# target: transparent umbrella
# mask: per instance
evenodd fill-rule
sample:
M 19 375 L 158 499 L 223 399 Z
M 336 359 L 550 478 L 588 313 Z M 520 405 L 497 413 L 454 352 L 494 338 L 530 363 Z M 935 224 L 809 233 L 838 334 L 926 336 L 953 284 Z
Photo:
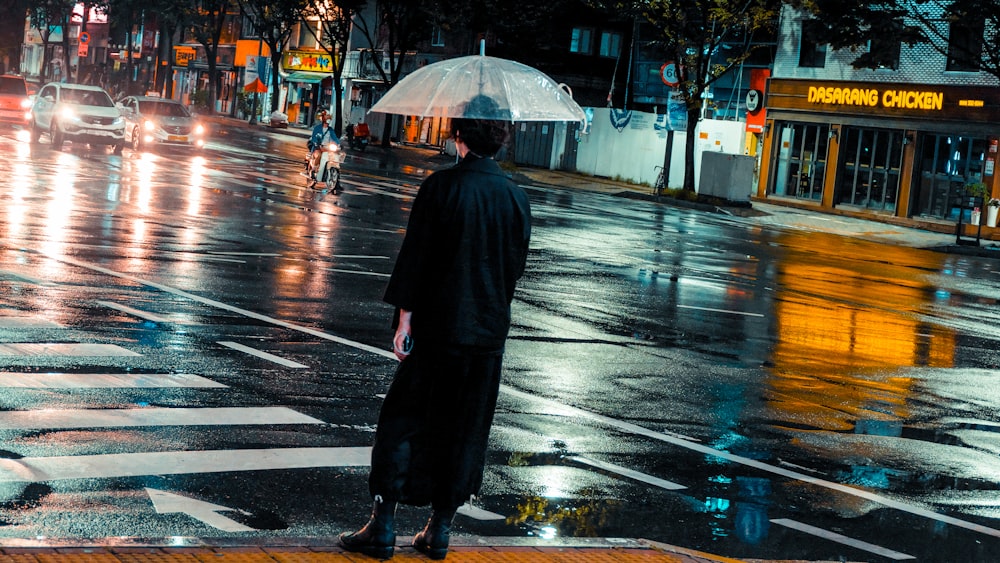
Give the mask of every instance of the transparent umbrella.
M 475 55 L 445 60 L 420 68 L 402 79 L 385 94 L 370 110 L 375 112 L 426 117 L 439 117 L 485 119 L 513 122 L 526 121 L 585 121 L 585 113 L 565 90 L 549 77 L 537 69 L 511 60 L 481 55 Z

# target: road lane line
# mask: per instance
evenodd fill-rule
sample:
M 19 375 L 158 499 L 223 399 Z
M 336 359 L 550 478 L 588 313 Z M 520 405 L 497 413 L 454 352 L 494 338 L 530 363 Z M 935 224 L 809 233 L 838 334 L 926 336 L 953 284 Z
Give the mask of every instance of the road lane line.
M 61 343 L 9 343 L 0 345 L 0 356 L 57 357 L 71 357 L 75 356 L 84 357 L 136 357 L 142 355 L 111 344 Z
M 752 459 L 724 452 L 695 442 L 693 438 L 681 437 L 651 430 L 638 425 L 615 419 L 573 407 L 548 399 L 524 392 L 507 385 L 500 385 L 503 394 L 520 397 L 525 400 L 544 402 L 551 411 L 590 419 L 627 433 L 644 436 L 708 455 L 761 470 L 875 502 L 912 514 L 994 537 L 1000 537 L 1000 530 L 965 521 L 860 489 L 774 466 Z M 176 296 L 184 297 L 203 304 L 236 313 L 247 317 L 375 354 L 391 360 L 396 359 L 392 351 L 328 334 L 318 330 L 273 318 L 168 286 L 65 256 L 40 253 L 45 257 L 157 289 Z
M 46 388 L 50 389 L 107 388 L 227 388 L 228 386 L 197 375 L 189 374 L 100 374 L 78 373 L 36 373 L 0 372 L 0 388 Z
M 371 346 L 290 322 L 284 321 L 197 295 L 192 293 L 128 274 L 111 270 L 95 264 L 60 255 L 54 255 L 38 252 L 50 259 L 90 270 L 150 287 L 175 296 L 186 298 L 204 305 L 228 311 L 273 325 L 293 330 L 325 340 L 334 342 L 391 359 L 396 359 L 394 354 L 390 350 Z
M 843 535 L 841 534 L 788 519 L 771 519 L 770 522 L 818 537 L 895 560 L 905 560 L 916 559 L 916 557 Z
M 49 287 L 57 285 L 50 281 L 34 277 L 9 270 L 0 270 L 0 275 L 13 278 L 36 285 Z
M 467 503 L 457 509 L 456 513 L 481 521 L 487 521 L 506 520 L 505 516 L 485 510 Z
M 624 432 L 643 436 L 691 450 L 700 454 L 711 456 L 791 479 L 797 480 L 875 502 L 894 509 L 995 537 L 1000 537 L 1000 530 L 981 525 L 938 513 L 865 490 L 833 482 L 768 464 L 760 461 L 713 448 L 688 439 L 648 429 L 641 426 L 567 405 L 501 384 L 501 389 L 505 394 L 544 404 L 547 414 L 583 418 L 606 425 Z
M 160 426 L 267 425 L 286 424 L 324 424 L 321 420 L 299 413 L 286 407 L 231 407 L 209 408 L 174 408 L 139 407 L 128 409 L 36 409 L 24 411 L 0 411 L 0 429 L 6 430 L 29 429 L 63 429 Z
M 714 308 L 692 306 L 686 305 L 677 305 L 678 308 L 690 309 L 697 310 L 730 314 L 758 317 L 764 317 L 764 315 L 759 313 L 746 312 L 742 311 L 730 310 Z
M 241 352 L 290 368 L 308 368 L 309 366 L 265 352 L 234 342 L 228 341 L 219 341 L 218 344 L 222 345 Z
M 369 272 L 336 268 L 324 268 L 328 271 L 340 273 L 354 274 L 377 277 L 382 277 L 386 278 L 391 277 L 391 274 L 374 272 Z
M 30 317 L 0 317 L 0 329 L 59 329 L 66 327 L 59 323 L 45 319 Z
M 602 470 L 618 474 L 632 479 L 641 482 L 668 490 L 682 490 L 687 488 L 686 486 L 662 479 L 621 466 L 601 461 L 579 456 L 568 456 L 567 460 Z
M 164 317 L 127 306 L 108 301 L 97 301 L 96 303 L 102 306 L 156 323 L 172 324 L 175 322 L 165 317 Z
M 391 257 L 380 255 L 360 255 L 338 254 L 330 255 L 329 254 L 328 258 L 346 259 L 368 259 L 385 260 L 389 260 Z
M 370 463 L 371 447 L 330 447 L 326 448 L 292 448 L 185 451 L 40 457 L 13 459 L 0 459 L 0 483 L 22 482 L 41 482 L 72 479 L 89 479 L 165 475 L 339 467 L 368 467 Z

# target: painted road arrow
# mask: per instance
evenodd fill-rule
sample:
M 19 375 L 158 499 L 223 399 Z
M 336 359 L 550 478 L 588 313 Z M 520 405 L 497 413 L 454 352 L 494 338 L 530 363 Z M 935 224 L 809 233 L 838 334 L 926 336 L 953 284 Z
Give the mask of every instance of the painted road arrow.
M 183 513 L 212 527 L 228 532 L 235 532 L 254 531 L 255 529 L 244 525 L 219 514 L 218 512 L 233 511 L 234 509 L 187 497 L 151 488 L 145 488 L 153 504 L 154 508 L 158 514 Z

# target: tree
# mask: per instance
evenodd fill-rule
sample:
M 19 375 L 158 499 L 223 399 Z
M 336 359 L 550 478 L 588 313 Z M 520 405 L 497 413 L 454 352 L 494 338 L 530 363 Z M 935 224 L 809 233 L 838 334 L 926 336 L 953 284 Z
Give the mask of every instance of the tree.
M 363 13 L 357 13 L 354 22 L 369 44 L 372 54 L 380 53 L 389 61 L 388 70 L 381 65 L 375 65 L 387 89 L 398 83 L 405 62 L 410 53 L 423 41 L 427 39 L 440 11 L 437 3 L 433 0 L 376 0 L 373 21 L 369 21 Z M 386 119 L 381 144 L 385 149 L 390 146 L 392 120 Z
M 61 79 L 70 80 L 69 33 L 72 11 L 75 4 L 75 0 L 42 0 L 33 4 L 29 10 L 29 23 L 38 31 L 43 43 L 43 57 L 41 73 L 44 82 L 50 79 Z M 63 70 L 62 76 L 56 77 L 49 72 L 52 41 L 51 37 L 56 28 L 61 28 L 61 35 L 62 55 L 61 66 Z
M 184 20 L 189 24 L 191 33 L 197 42 L 201 44 L 205 51 L 206 61 L 208 68 L 208 86 L 207 90 L 208 112 L 214 114 L 217 97 L 218 71 L 217 66 L 219 48 L 225 23 L 233 6 L 232 0 L 198 0 L 193 5 L 185 7 Z
M 678 66 L 680 83 L 678 89 L 684 101 L 687 112 L 684 189 L 694 192 L 694 151 L 696 136 L 695 130 L 701 117 L 702 97 L 709 87 L 723 76 L 737 68 L 757 49 L 763 46 L 762 40 L 776 28 L 781 0 L 640 0 L 628 2 L 599 2 L 607 7 L 627 11 L 649 24 L 654 31 L 655 41 L 663 48 L 666 59 L 675 61 Z
M 279 71 L 284 47 L 289 39 L 296 23 L 301 20 L 308 0 L 239 0 L 240 7 L 251 17 L 259 38 L 269 46 L 271 66 L 269 80 L 271 84 L 271 96 L 269 107 L 272 112 L 278 109 L 279 101 Z
M 963 70 L 979 70 L 1000 78 L 1000 3 L 996 0 L 890 0 L 871 3 L 858 0 L 790 0 L 790 5 L 812 15 L 816 24 L 814 28 L 817 41 L 827 43 L 834 49 L 854 51 L 857 55 L 851 64 L 856 68 L 874 68 L 890 65 L 892 57 L 898 58 L 899 45 L 927 44 L 946 57 L 948 66 Z
M 343 71 L 354 19 L 367 3 L 362 0 L 307 0 L 303 15 L 303 20 L 318 20 L 320 26 L 317 39 L 321 47 L 330 55 L 332 63 L 332 83 L 334 91 L 333 103 L 334 117 L 333 128 L 339 135 L 342 130 L 343 120 Z M 315 37 L 318 32 L 308 25 L 306 26 Z

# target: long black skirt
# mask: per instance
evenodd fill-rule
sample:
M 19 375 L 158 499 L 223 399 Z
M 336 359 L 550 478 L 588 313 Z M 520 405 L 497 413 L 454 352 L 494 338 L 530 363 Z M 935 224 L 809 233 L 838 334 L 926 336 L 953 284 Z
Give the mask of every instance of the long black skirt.
M 479 491 L 482 481 L 487 443 L 496 405 L 502 367 L 502 351 L 483 354 L 464 350 L 415 347 L 413 353 L 400 363 L 381 409 L 373 450 L 369 487 L 372 496 L 380 495 L 385 500 L 420 506 L 430 504 L 437 510 L 456 509 Z

